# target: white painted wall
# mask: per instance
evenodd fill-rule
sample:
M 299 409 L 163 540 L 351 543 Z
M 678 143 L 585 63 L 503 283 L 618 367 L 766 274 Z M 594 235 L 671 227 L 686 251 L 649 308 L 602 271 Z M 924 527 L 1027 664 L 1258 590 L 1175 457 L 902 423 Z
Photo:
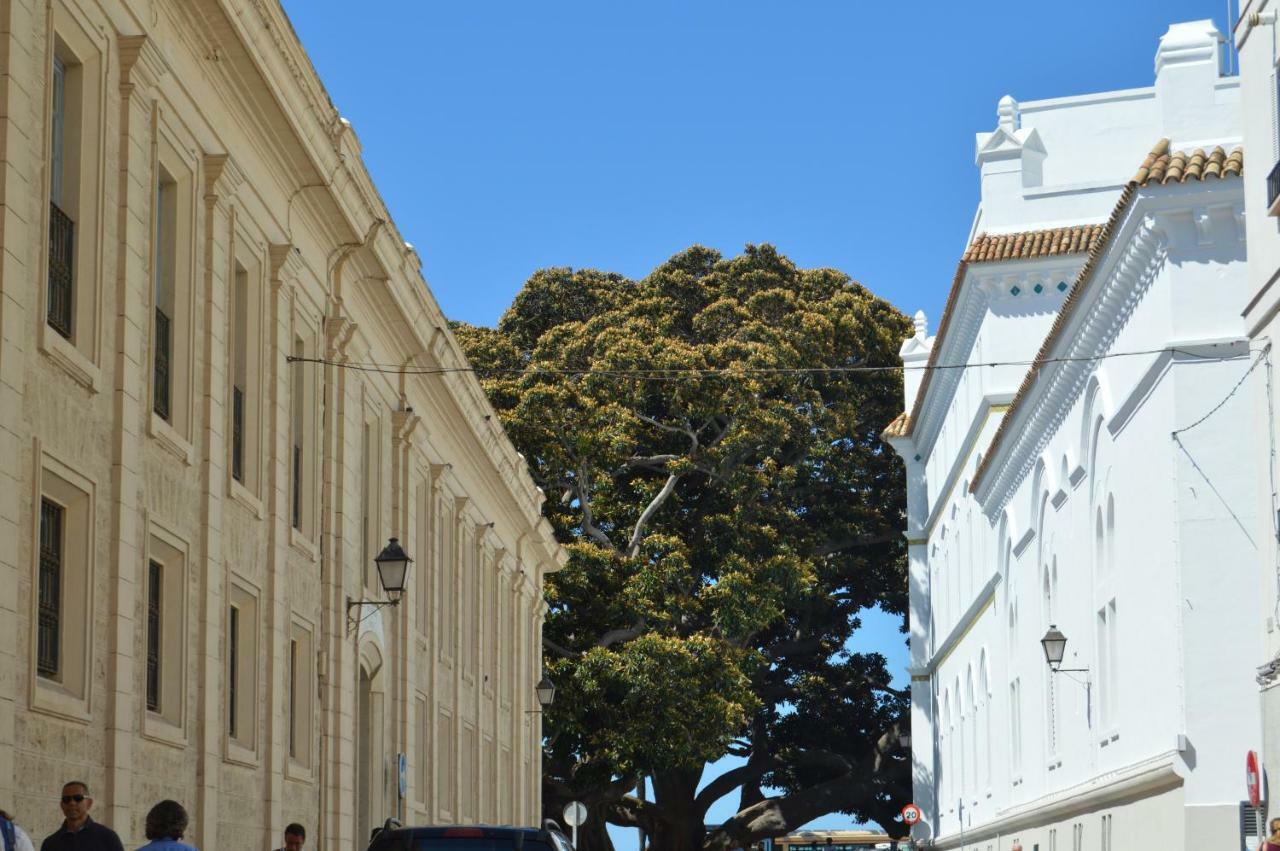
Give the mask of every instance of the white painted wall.
M 928 822 L 917 833 L 947 847 L 1022 844 L 1068 848 L 1073 828 L 1088 818 L 1088 847 L 1095 847 L 1104 818 L 1113 818 L 1112 841 L 1161 838 L 1175 848 L 1232 840 L 1240 792 L 1240 758 L 1261 724 L 1250 676 L 1260 649 L 1256 564 L 1259 543 L 1255 464 L 1238 424 L 1253 414 L 1260 369 L 1227 398 L 1252 363 L 1239 311 L 1247 289 L 1239 178 L 1141 190 L 1094 274 L 1096 281 L 1129 281 L 1083 299 L 1064 340 L 1109 322 L 1105 353 L 1185 347 L 1187 354 L 1100 359 L 1049 401 L 1047 424 L 1030 434 L 1035 453 L 1006 437 L 990 464 L 1015 470 L 1012 488 L 968 490 L 1025 369 L 1009 366 L 935 374 L 910 436 L 892 441 L 908 466 L 915 799 Z M 1222 39 L 1205 21 L 1170 28 L 1157 55 L 1157 81 L 1152 89 L 1026 103 L 1000 102 L 998 129 L 977 139 L 983 196 L 975 231 L 1016 232 L 1107 220 L 1124 185 L 1157 141 L 1170 136 L 1176 149 L 1239 141 L 1239 86 L 1221 75 Z M 1035 356 L 1064 299 L 1054 286 L 1030 298 L 1026 281 L 1072 281 L 1083 257 L 971 265 L 943 341 L 929 338 L 904 347 L 904 363 L 939 345 L 938 363 L 1025 360 Z M 1069 637 L 1066 666 L 1088 673 L 1050 675 L 1038 640 L 1052 622 Z M 1175 442 L 1170 435 L 1221 404 L 1213 416 Z M 1046 369 L 1014 419 L 1051 384 Z M 1098 628 L 1114 601 L 1113 639 Z M 1127 270 L 1150 247 L 1137 277 Z

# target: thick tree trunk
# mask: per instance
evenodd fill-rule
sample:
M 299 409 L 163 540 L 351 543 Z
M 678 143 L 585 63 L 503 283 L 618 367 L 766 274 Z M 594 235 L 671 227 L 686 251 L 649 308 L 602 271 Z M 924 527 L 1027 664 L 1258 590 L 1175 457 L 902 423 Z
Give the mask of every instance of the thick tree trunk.
M 650 840 L 650 851 L 701 851 L 705 830 L 704 822 L 706 810 L 696 802 L 696 793 L 701 774 L 700 770 L 683 770 L 657 773 L 653 777 L 654 801 L 662 813 L 662 820 L 656 825 Z

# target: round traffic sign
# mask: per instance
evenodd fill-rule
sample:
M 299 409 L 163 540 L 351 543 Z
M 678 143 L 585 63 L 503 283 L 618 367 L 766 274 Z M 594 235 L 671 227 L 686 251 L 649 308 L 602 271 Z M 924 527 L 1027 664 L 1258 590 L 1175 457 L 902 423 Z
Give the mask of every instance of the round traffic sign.
M 565 822 L 572 827 L 578 827 L 586 822 L 588 815 L 588 811 L 586 806 L 582 802 L 576 801 L 572 801 L 565 806 L 563 813 Z
M 922 811 L 915 804 L 907 804 L 900 812 L 904 822 L 908 825 L 915 825 L 922 819 Z
M 1246 778 L 1248 799 L 1252 807 L 1257 808 L 1261 801 L 1261 773 L 1259 769 L 1258 758 L 1256 751 L 1249 750 L 1246 757 Z

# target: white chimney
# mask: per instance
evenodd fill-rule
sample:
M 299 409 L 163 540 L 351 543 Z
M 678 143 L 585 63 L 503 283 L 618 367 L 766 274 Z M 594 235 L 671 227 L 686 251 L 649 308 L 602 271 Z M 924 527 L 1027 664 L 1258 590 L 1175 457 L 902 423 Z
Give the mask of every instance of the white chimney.
M 927 364 L 935 339 L 928 336 L 928 325 L 926 316 L 922 310 L 917 311 L 913 319 L 915 334 L 904 342 L 900 350 L 900 358 L 905 368 L 903 372 L 904 400 L 904 409 L 909 412 L 913 409 L 916 397 L 925 374 L 924 368 Z
M 1225 39 L 1210 19 L 1171 25 L 1160 41 L 1155 58 L 1155 90 L 1163 127 L 1163 135 L 1176 140 L 1197 140 L 1204 131 L 1206 124 L 1206 113 L 1214 113 L 1219 99 L 1217 88 L 1224 67 Z

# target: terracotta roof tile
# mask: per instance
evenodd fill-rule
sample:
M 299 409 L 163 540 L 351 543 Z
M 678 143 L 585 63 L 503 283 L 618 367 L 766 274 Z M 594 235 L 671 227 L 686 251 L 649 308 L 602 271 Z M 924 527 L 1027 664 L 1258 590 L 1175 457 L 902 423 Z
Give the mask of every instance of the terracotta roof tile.
M 895 438 L 905 436 L 910 431 L 910 418 L 908 413 L 904 411 L 895 418 L 882 432 L 882 438 Z
M 1191 151 L 1170 151 L 1169 139 L 1162 139 L 1147 157 L 1130 183 L 1144 187 L 1235 176 L 1242 176 L 1244 168 L 1243 150 L 1239 146 L 1228 154 L 1221 145 L 1206 153 L 1202 148 Z
M 1079 304 L 1114 231 L 1139 189 L 1191 180 L 1219 179 L 1243 175 L 1244 160 L 1243 150 L 1237 147 L 1228 156 L 1220 146 L 1207 156 L 1203 151 L 1169 153 L 1170 141 L 1163 138 L 1153 149 L 1131 181 L 1125 187 L 1099 238 L 1095 242 L 1084 265 L 1078 273 L 1058 314 L 1034 360 L 1038 364 L 1052 357 L 1054 348 Z M 1040 366 L 1034 364 L 1027 372 L 1005 415 L 1002 419 L 976 470 L 970 486 L 970 492 L 976 492 L 1012 423 L 1013 416 L 1030 393 L 1040 373 Z
M 1027 259 L 1087 252 L 1101 234 L 1101 225 L 1086 225 L 1081 226 L 999 235 L 980 234 L 970 245 L 962 258 L 967 264 L 1015 259 Z

